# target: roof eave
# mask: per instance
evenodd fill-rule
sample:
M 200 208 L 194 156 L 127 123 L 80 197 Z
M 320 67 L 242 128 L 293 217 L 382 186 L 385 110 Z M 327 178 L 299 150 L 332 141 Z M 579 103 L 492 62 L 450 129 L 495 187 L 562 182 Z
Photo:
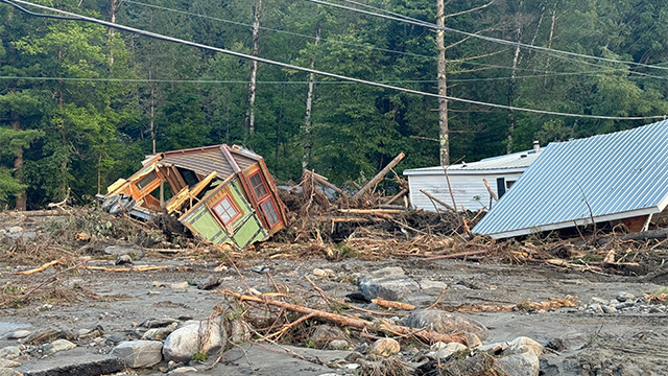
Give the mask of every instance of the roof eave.
M 479 175 L 500 174 L 504 174 L 523 173 L 529 167 L 506 168 L 469 170 L 458 169 L 454 170 L 447 170 L 448 175 Z M 403 172 L 403 175 L 408 176 L 431 175 L 438 175 L 443 176 L 445 175 L 443 170 L 407 170 Z

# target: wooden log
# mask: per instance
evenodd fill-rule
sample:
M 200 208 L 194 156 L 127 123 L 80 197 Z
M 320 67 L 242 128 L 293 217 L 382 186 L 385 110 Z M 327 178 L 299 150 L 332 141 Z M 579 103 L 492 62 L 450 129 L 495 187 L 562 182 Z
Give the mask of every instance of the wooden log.
M 627 240 L 644 241 L 655 239 L 663 239 L 668 238 L 668 229 L 657 229 L 653 230 L 628 234 L 616 237 L 612 236 L 602 238 L 598 240 L 599 245 L 604 245 L 615 239 L 623 241 Z
M 480 251 L 476 251 L 457 253 L 454 254 L 435 256 L 422 259 L 426 261 L 431 261 L 444 259 L 448 259 L 465 257 L 477 255 L 484 254 L 489 252 L 489 250 L 478 250 Z
M 335 218 L 331 218 L 331 222 L 336 223 L 363 223 L 370 222 L 371 220 L 367 218 L 344 217 L 333 217 Z
M 497 196 L 492 190 L 490 186 L 486 180 L 486 179 L 482 178 L 484 179 L 482 179 L 485 186 L 491 197 L 496 201 L 498 201 L 498 197 Z
M 465 344 L 465 340 L 461 336 L 442 334 L 426 328 L 420 329 L 411 328 L 397 325 L 373 322 L 318 310 L 306 307 L 265 298 L 239 294 L 228 290 L 216 290 L 216 292 L 233 297 L 241 301 L 249 301 L 274 306 L 307 315 L 311 315 L 315 318 L 336 323 L 343 326 L 353 327 L 371 332 L 377 332 L 379 331 L 396 335 L 410 336 L 414 336 L 423 340 L 429 343 L 434 343 L 440 341 L 445 343 L 454 342 Z
M 400 214 L 405 212 L 405 210 L 389 209 L 339 209 L 339 212 L 343 213 L 358 214 Z
M 391 301 L 380 299 L 372 299 L 372 303 L 374 303 L 381 307 L 386 308 L 391 308 L 395 309 L 411 311 L 416 309 L 416 306 L 406 303 Z
M 454 208 L 440 200 L 435 197 L 427 192 L 423 190 L 420 190 L 420 192 L 424 194 L 432 200 L 437 203 L 443 206 L 451 211 L 455 213 L 457 212 Z
M 395 167 L 406 155 L 402 152 L 396 157 L 384 168 L 370 181 L 366 184 L 353 196 L 353 200 L 358 200 L 368 191 L 383 179 L 387 173 L 389 173 L 391 169 Z
M 17 275 L 31 275 L 36 273 L 41 272 L 49 268 L 50 267 L 60 263 L 60 260 L 55 260 L 50 262 L 49 262 L 37 268 L 32 269 L 24 271 L 12 273 L 12 274 Z
M 313 175 L 314 180 L 321 185 L 322 185 L 333 190 L 342 196 L 345 196 L 345 193 L 339 188 L 328 181 L 327 178 L 312 171 L 308 172 Z
M 39 217 L 58 216 L 62 216 L 73 215 L 75 212 L 71 210 L 64 209 L 59 207 L 57 210 L 45 210 L 23 211 L 8 211 L 2 212 L 13 216 L 17 216 L 21 215 L 27 217 Z
M 385 201 L 385 205 L 389 205 L 391 204 L 400 198 L 404 195 L 410 191 L 407 189 L 402 189 L 399 193 L 394 196 L 392 196 L 386 203 Z

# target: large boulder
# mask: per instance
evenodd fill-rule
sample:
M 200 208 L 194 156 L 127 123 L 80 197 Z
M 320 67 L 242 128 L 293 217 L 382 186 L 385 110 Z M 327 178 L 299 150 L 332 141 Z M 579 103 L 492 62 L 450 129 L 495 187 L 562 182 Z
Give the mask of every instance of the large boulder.
M 420 285 L 416 282 L 406 276 L 402 268 L 398 267 L 388 267 L 370 273 L 360 278 L 359 286 L 364 297 L 370 300 L 378 298 L 386 300 L 398 301 L 420 289 Z
M 138 340 L 136 341 L 131 341 L 123 342 L 117 346 L 111 351 L 110 355 L 116 356 L 124 360 L 125 364 L 130 368 L 146 368 L 151 367 L 159 363 L 162 359 L 162 343 L 158 341 L 152 341 Z
M 406 326 L 414 328 L 428 328 L 437 332 L 448 335 L 462 332 L 475 334 L 480 340 L 485 341 L 489 336 L 489 330 L 483 325 L 473 320 L 460 315 L 450 313 L 438 310 L 418 310 L 413 312 L 406 318 Z
M 43 351 L 43 355 L 46 356 L 51 355 L 57 352 L 62 351 L 71 350 L 77 346 L 73 343 L 64 339 L 58 339 L 44 346 Z
M 197 351 L 207 355 L 215 353 L 221 350 L 227 341 L 227 331 L 222 323 L 223 317 L 219 316 L 212 319 L 202 321 L 197 324 L 191 324 L 178 329 L 171 333 L 165 341 L 162 352 L 165 360 L 179 362 L 190 360 Z
M 506 356 L 498 359 L 497 363 L 504 372 L 510 376 L 538 376 L 540 369 L 540 362 L 538 357 L 533 351 L 527 351 L 525 352 Z

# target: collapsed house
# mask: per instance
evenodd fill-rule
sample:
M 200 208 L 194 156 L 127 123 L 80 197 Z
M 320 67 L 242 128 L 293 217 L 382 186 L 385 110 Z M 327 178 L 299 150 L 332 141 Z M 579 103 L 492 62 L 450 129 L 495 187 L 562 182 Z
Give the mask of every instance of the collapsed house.
M 505 238 L 547 231 L 608 222 L 622 222 L 632 232 L 646 230 L 653 216 L 663 212 L 668 204 L 668 121 L 663 121 L 634 129 L 565 142 L 551 143 L 490 212 L 473 228 L 473 232 L 488 235 L 494 238 Z
M 484 159 L 476 162 L 455 164 L 444 168 L 440 166 L 405 170 L 403 174 L 408 177 L 410 202 L 413 208 L 417 210 L 421 209 L 434 212 L 437 210 L 433 199 L 446 203 L 460 210 L 467 210 L 476 211 L 482 208 L 488 210 L 493 206 L 493 202 L 504 195 L 543 151 L 536 140 L 532 150 L 501 156 Z
M 262 157 L 238 146 L 230 147 L 224 144 L 190 149 L 170 151 L 149 156 L 142 163 L 144 167 L 127 179 L 120 179 L 108 188 L 108 193 L 99 199 L 104 201 L 103 206 L 111 207 L 110 212 L 124 211 L 136 217 L 147 219 L 163 213 L 172 214 L 194 234 L 198 234 L 216 244 L 229 243 L 242 249 L 255 242 L 265 240 L 289 224 L 284 205 L 280 199 L 275 185 Z

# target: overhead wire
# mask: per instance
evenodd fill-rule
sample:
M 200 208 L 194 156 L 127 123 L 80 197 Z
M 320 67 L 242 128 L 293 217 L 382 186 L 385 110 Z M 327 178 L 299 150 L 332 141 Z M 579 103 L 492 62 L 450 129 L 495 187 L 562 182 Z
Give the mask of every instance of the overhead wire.
M 164 35 L 98 19 L 22 0 L 0 0 L 0 2 L 14 7 L 22 11 L 25 9 L 16 4 L 22 4 L 76 18 L 76 21 L 83 21 L 90 22 L 116 29 L 134 33 L 155 39 L 177 43 L 221 53 L 236 57 L 255 61 L 288 69 L 311 73 L 328 77 L 406 93 L 444 99 L 452 101 L 501 109 L 549 115 L 569 117 L 611 120 L 633 120 L 662 119 L 666 116 L 643 116 L 629 117 L 607 116 L 567 113 L 510 106 L 473 100 L 442 95 L 431 93 L 354 78 L 346 76 L 293 65 L 225 49 L 206 45 Z M 49 17 L 51 14 L 40 13 L 39 17 Z M 38 14 L 28 11 L 33 14 Z
M 480 34 L 468 32 L 444 26 L 442 27 L 432 23 L 400 15 L 375 7 L 368 5 L 364 6 L 393 15 L 388 15 L 356 8 L 321 0 L 304 0 L 318 4 L 333 7 L 377 17 L 383 18 L 400 22 L 404 22 L 437 30 L 441 30 L 455 33 L 478 39 L 500 44 L 546 52 L 565 55 L 614 63 L 630 65 L 641 67 L 668 71 L 668 67 L 634 62 L 589 55 L 533 45 L 486 36 Z
M 195 17 L 246 27 L 253 27 L 252 24 L 229 20 L 217 17 L 182 10 L 130 0 L 123 0 L 124 3 L 132 4 Z M 334 39 L 320 38 L 321 41 L 366 49 L 370 49 L 385 52 L 422 58 L 432 60 L 437 60 L 438 56 L 421 54 L 405 51 L 401 51 L 380 47 L 370 44 L 362 44 L 346 42 Z M 553 71 L 544 71 L 533 69 L 497 65 L 470 61 L 461 61 L 464 59 L 453 59 L 448 62 L 457 62 L 468 65 L 481 66 L 498 69 L 512 69 L 530 72 L 547 73 L 562 73 Z M 298 33 L 270 27 L 258 26 L 259 29 L 315 40 L 315 36 Z M 594 66 L 603 67 L 610 70 L 626 71 L 625 70 L 617 68 L 603 66 L 594 64 Z M 351 2 L 357 4 L 363 4 L 352 1 Z M 456 71 L 450 74 L 457 74 Z M 637 73 L 641 75 L 646 74 Z

